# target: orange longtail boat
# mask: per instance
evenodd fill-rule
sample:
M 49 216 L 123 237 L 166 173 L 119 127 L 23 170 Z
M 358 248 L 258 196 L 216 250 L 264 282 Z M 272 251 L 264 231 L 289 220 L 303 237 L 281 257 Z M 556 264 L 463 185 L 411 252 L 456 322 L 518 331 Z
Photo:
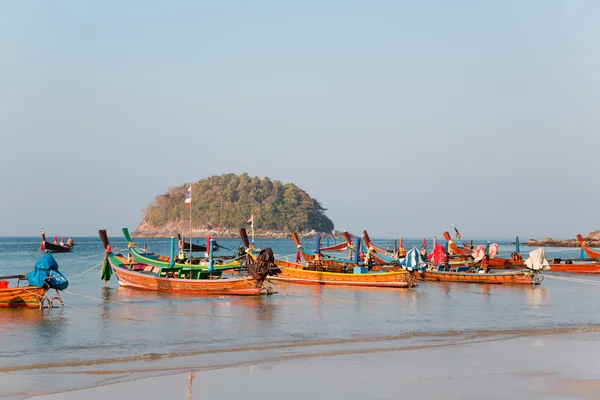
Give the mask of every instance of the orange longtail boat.
M 38 287 L 29 285 L 21 287 L 8 287 L 8 279 L 26 280 L 25 275 L 16 275 L 12 276 L 0 277 L 0 307 L 31 308 L 42 308 L 42 300 L 45 299 L 45 294 L 48 289 L 43 287 Z
M 543 276 L 535 271 L 531 270 L 492 271 L 485 273 L 478 273 L 463 269 L 469 267 L 455 267 L 450 270 L 430 269 L 424 269 L 413 272 L 420 278 L 425 281 L 450 282 L 478 283 L 483 284 L 527 284 L 532 285 L 540 284 L 543 280 Z
M 268 280 L 301 284 L 347 286 L 370 287 L 405 288 L 416 286 L 416 280 L 408 271 L 382 272 L 367 272 L 366 267 L 353 264 L 344 265 L 343 269 L 339 265 L 329 266 L 325 264 L 321 265 L 303 265 L 273 258 L 273 263 L 275 267 L 271 269 Z M 247 264 L 256 259 L 256 257 L 250 246 L 245 228 L 240 228 L 240 235 L 248 256 Z
M 109 280 L 113 272 L 121 286 L 130 287 L 138 289 L 165 292 L 175 292 L 199 295 L 268 295 L 273 294 L 272 288 L 262 286 L 267 274 L 266 272 L 261 276 L 249 276 L 237 278 L 223 278 L 223 271 L 180 266 L 175 265 L 163 267 L 137 262 L 132 257 L 128 258 L 120 254 L 113 253 L 105 230 L 100 230 L 99 233 L 105 249 L 105 259 L 101 276 L 105 282 Z

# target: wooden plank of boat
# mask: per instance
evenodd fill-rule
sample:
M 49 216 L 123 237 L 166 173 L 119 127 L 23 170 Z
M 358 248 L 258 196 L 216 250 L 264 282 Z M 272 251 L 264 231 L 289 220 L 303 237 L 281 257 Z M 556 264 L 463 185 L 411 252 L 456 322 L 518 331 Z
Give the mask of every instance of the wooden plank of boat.
M 425 270 L 415 272 L 419 278 L 425 281 L 452 282 L 478 283 L 489 284 L 539 284 L 543 279 L 543 275 L 527 270 L 520 270 L 501 272 L 490 272 L 486 273 L 464 272 Z
M 22 287 L 0 288 L 0 307 L 33 308 L 39 308 L 42 300 L 47 289 L 34 286 L 26 286 Z
M 351 286 L 374 287 L 387 287 L 404 288 L 416 286 L 416 282 L 410 273 L 406 271 L 386 272 L 377 272 L 361 273 L 357 274 L 348 272 L 342 273 L 325 271 L 326 267 L 319 270 L 309 269 L 305 266 L 280 260 L 275 260 L 275 264 L 279 267 L 280 272 L 275 275 L 266 278 L 270 280 L 304 284 L 325 285 Z
M 598 262 L 583 261 L 579 262 L 576 260 L 554 260 L 549 263 L 550 270 L 546 272 L 554 273 L 552 272 L 563 273 L 592 274 L 600 274 L 600 263 Z

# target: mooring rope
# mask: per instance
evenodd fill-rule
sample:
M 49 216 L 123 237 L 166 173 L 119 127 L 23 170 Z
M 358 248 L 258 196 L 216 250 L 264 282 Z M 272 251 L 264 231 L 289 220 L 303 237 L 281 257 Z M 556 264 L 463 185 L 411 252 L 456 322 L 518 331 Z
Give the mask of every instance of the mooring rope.
M 78 274 L 70 277 L 66 279 L 70 280 L 82 275 L 83 275 L 91 271 L 100 266 L 102 266 L 103 263 L 102 262 L 94 266 L 89 269 Z
M 98 254 L 74 258 L 60 259 L 60 262 L 67 262 L 74 261 L 91 258 L 103 256 L 104 254 L 105 253 L 100 253 Z

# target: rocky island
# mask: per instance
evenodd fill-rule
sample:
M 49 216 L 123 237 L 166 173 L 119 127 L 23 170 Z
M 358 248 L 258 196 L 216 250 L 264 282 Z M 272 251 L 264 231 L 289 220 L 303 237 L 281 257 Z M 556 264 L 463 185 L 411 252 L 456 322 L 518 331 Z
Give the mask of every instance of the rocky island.
M 531 239 L 527 241 L 527 246 L 538 246 L 561 247 L 580 247 L 579 242 L 575 238 L 566 240 L 555 240 L 551 238 L 547 237 L 540 240 Z M 596 230 L 585 235 L 583 237 L 585 244 L 589 247 L 600 247 L 600 230 Z
M 289 237 L 291 232 L 298 232 L 305 236 L 313 235 L 317 232 L 332 232 L 334 224 L 325 214 L 326 210 L 319 201 L 311 197 L 303 190 L 291 183 L 285 183 L 267 178 L 251 177 L 246 173 L 240 175 L 232 174 L 214 175 L 192 184 L 191 207 L 186 205 L 185 198 L 190 184 L 185 184 L 175 187 L 160 195 L 145 209 L 142 221 L 131 235 L 137 237 L 168 237 L 182 233 L 189 236 L 191 211 L 192 233 L 194 237 L 238 237 L 239 228 L 248 226 L 249 217 L 253 216 L 253 226 L 256 237 Z

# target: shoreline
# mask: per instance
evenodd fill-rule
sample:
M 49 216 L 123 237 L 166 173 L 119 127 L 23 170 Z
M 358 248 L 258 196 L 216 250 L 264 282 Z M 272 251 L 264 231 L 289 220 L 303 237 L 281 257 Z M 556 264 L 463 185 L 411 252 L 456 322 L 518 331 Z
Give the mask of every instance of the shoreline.
M 600 349 L 600 332 L 582 332 L 578 333 L 524 336 L 483 337 L 461 343 L 438 344 L 431 337 L 427 346 L 383 349 L 379 351 L 347 352 L 331 355 L 318 353 L 314 356 L 302 355 L 278 359 L 266 358 L 235 365 L 190 368 L 186 371 L 155 371 L 155 376 L 33 397 L 37 400 L 73 400 L 77 399 L 100 400 L 111 396 L 115 398 L 144 398 L 148 400 L 169 398 L 202 399 L 210 398 L 229 399 L 249 398 L 274 399 L 304 399 L 312 397 L 334 399 L 396 399 L 400 390 L 404 396 L 419 398 L 431 396 L 449 399 L 460 399 L 470 396 L 479 398 L 566 399 L 575 396 L 580 399 L 595 399 L 600 388 L 600 365 L 596 362 Z

